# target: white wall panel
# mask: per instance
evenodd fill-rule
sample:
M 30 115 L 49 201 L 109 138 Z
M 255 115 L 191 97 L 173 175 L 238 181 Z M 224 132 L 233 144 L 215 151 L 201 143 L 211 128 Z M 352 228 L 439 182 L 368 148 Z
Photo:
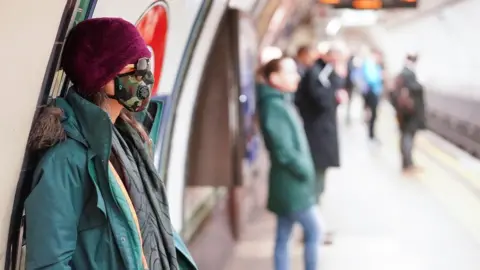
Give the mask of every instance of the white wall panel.
M 26 143 L 46 69 L 66 2 L 65 0 L 29 0 L 25 1 L 0 1 L 0 32 L 2 36 L 0 40 L 0 58 L 2 62 L 0 73 L 4 79 L 2 87 L 3 92 L 2 97 L 5 101 L 1 108 L 0 115 L 0 168 L 1 174 L 0 189 L 2 193 L 0 204 L 0 265 L 3 265 L 12 205 L 21 169 Z
M 170 210 L 172 223 L 175 229 L 179 232 L 183 227 L 183 199 L 186 176 L 186 164 L 188 152 L 188 146 L 195 101 L 198 94 L 198 90 L 204 67 L 218 27 L 223 14 L 227 8 L 228 0 L 215 0 L 207 19 L 193 56 L 190 69 L 183 87 L 176 112 L 176 117 L 173 130 L 169 159 L 167 179 L 169 183 L 167 187 L 167 193 L 169 196 Z

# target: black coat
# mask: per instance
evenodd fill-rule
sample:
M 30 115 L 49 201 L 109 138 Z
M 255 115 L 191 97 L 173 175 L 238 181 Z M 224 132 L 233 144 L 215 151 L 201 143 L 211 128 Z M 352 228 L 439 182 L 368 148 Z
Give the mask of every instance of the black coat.
M 305 130 L 312 154 L 315 165 L 317 169 L 325 169 L 329 167 L 339 167 L 339 150 L 337 128 L 337 114 L 336 109 L 338 104 L 336 98 L 336 91 L 341 87 L 342 79 L 333 71 L 327 76 L 320 76 L 321 70 L 325 71 L 326 63 L 322 60 L 318 60 L 307 72 L 300 82 L 298 90 L 296 94 L 295 102 L 303 119 Z

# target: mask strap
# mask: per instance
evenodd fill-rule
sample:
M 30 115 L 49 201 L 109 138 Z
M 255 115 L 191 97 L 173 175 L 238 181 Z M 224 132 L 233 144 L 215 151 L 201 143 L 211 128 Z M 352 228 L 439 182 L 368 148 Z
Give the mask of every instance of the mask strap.
M 118 91 L 119 91 L 121 86 L 120 81 L 117 75 L 114 79 L 114 93 L 113 95 L 107 94 L 107 98 L 108 96 L 109 98 L 118 100 L 117 95 Z

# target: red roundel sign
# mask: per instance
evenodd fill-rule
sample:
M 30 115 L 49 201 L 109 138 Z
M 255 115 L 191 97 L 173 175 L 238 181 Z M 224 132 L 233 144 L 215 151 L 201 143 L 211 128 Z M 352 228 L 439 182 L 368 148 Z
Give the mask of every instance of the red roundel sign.
M 164 1 L 157 1 L 148 8 L 137 23 L 137 28 L 151 50 L 152 52 L 152 58 L 153 62 L 152 65 L 155 82 L 152 91 L 152 96 L 156 95 L 159 89 L 160 81 L 162 72 L 164 55 L 165 55 L 165 50 L 168 26 L 168 19 L 167 6 Z

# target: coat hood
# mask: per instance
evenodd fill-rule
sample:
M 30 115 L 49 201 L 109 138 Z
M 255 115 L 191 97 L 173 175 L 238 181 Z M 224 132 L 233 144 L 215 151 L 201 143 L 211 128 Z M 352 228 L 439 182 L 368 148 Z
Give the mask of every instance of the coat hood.
M 73 91 L 69 91 L 65 98 L 56 98 L 52 106 L 43 108 L 39 114 L 32 129 L 29 140 L 29 150 L 34 151 L 45 150 L 69 138 L 74 140 L 82 144 L 86 147 L 94 149 L 97 154 L 109 155 L 111 144 L 112 124 L 108 114 L 99 107 L 81 97 Z

